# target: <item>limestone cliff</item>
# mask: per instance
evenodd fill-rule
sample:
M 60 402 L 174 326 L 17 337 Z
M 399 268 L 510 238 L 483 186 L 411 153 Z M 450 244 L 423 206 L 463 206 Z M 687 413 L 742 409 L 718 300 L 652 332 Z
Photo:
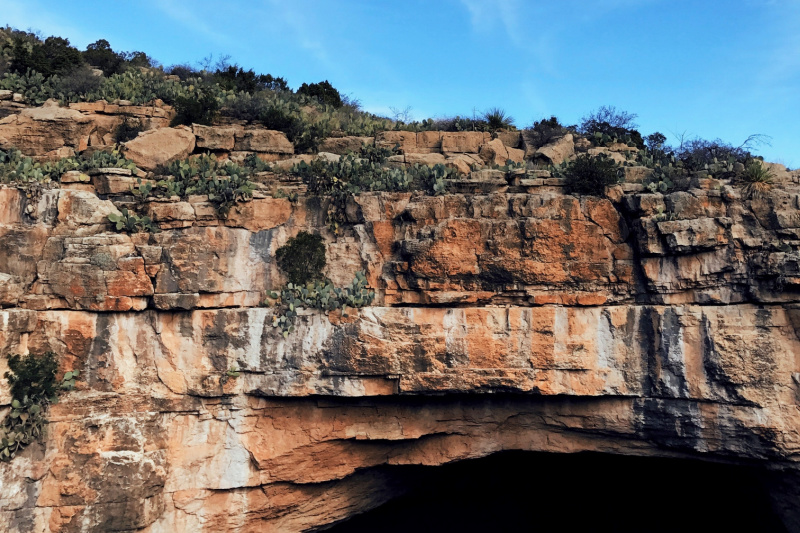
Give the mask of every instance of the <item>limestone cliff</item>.
M 558 179 L 524 171 L 513 177 L 491 169 L 471 172 L 440 197 L 413 193 L 363 193 L 350 200 L 344 232 L 335 236 L 326 225 L 324 206 L 293 183 L 299 199 L 276 198 L 267 187 L 220 219 L 201 195 L 183 201 L 151 200 L 143 207 L 164 230 L 155 234 L 114 232 L 107 216 L 132 202 L 130 173 L 101 171 L 29 197 L 19 188 L 0 188 L 0 354 L 56 351 L 62 370 L 81 369 L 77 389 L 50 408 L 47 438 L 0 467 L 0 520 L 8 531 L 303 531 L 321 528 L 379 505 L 398 494 L 385 465 L 438 465 L 507 450 L 604 453 L 687 458 L 758 465 L 773 482 L 773 503 L 790 531 L 800 531 L 800 390 L 800 179 L 778 167 L 781 183 L 762 197 L 747 199 L 734 184 L 698 175 L 678 193 L 648 193 L 634 177 L 600 197 L 565 195 Z M 285 337 L 272 324 L 273 309 L 262 305 L 267 293 L 287 280 L 275 261 L 275 251 L 302 230 L 322 233 L 326 240 L 327 276 L 341 286 L 362 269 L 377 297 L 371 306 L 342 313 L 302 312 L 295 332 Z M 102 105 L 51 113 L 23 111 L 0 123 L 0 137 L 28 141 L 38 155 L 66 146 L 77 149 L 101 142 L 118 110 Z M 523 153 L 516 139 L 498 143 L 483 134 L 389 134 L 367 141 L 405 146 L 399 164 L 423 161 L 479 162 Z M 293 156 L 279 135 L 235 127 L 180 129 L 174 152 L 212 149 L 234 158 L 249 150 L 281 160 Z M 169 160 L 165 110 L 136 108 L 163 137 L 158 150 L 147 148 L 147 135 L 136 140 L 144 158 Z M 365 139 L 337 139 L 326 148 L 334 151 Z M 0 404 L 10 404 L 4 380 L 0 386 Z M 238 378 L 225 377 L 230 368 L 241 369 Z

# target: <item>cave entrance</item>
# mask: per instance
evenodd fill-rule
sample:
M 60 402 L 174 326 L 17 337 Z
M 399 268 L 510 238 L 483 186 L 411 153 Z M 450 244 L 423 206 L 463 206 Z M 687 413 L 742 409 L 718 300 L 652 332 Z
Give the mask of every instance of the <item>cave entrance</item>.
M 622 456 L 594 453 L 560 454 L 529 452 L 501 452 L 486 458 L 462 461 L 438 467 L 392 467 L 407 489 L 405 494 L 377 508 L 338 524 L 327 531 L 337 533 L 386 532 L 488 532 L 492 531 L 653 533 L 735 531 L 786 532 L 780 520 L 772 511 L 760 470 L 756 468 L 691 460 Z

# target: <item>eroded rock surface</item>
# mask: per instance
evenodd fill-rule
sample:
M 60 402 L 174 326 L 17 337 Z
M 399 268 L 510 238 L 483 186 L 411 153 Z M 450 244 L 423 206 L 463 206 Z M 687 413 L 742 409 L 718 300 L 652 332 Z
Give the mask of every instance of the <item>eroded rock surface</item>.
M 508 180 L 502 171 L 471 172 L 452 186 L 469 192 L 432 196 L 410 193 L 363 193 L 348 203 L 345 230 L 338 237 L 327 230 L 324 200 L 302 196 L 296 201 L 262 195 L 219 218 L 205 196 L 191 196 L 183 202 L 154 199 L 141 206 L 164 230 L 130 235 L 113 231 L 107 216 L 130 202 L 129 176 L 96 174 L 78 188 L 51 189 L 32 200 L 18 189 L 0 188 L 0 353 L 55 351 L 63 371 L 81 369 L 77 389 L 50 408 L 47 437 L 8 463 L 0 463 L 0 521 L 8 531 L 307 531 L 320 529 L 389 500 L 400 490 L 385 465 L 437 465 L 506 450 L 613 453 L 701 459 L 758 466 L 773 478 L 772 501 L 791 532 L 800 529 L 798 453 L 800 449 L 800 188 L 792 175 L 764 197 L 746 200 L 734 185 L 698 179 L 682 192 L 647 194 L 637 182 L 611 188 L 605 198 L 564 195 L 560 182 L 545 172 Z M 344 286 L 362 269 L 377 296 L 372 306 L 343 313 L 300 312 L 296 331 L 284 338 L 272 324 L 274 309 L 260 304 L 287 280 L 274 260 L 276 250 L 301 230 L 321 232 L 326 242 L 327 278 Z M 374 140 L 382 146 L 401 146 L 400 163 L 522 156 L 512 135 L 501 142 L 483 133 L 384 132 Z M 189 130 L 161 130 L 208 149 L 291 155 L 284 138 L 239 127 L 195 127 Z M 331 151 L 343 153 L 363 140 L 328 141 Z M 551 146 L 550 159 L 569 157 L 567 147 Z M 11 400 L 3 380 L 0 406 Z M 105 105 L 79 113 L 112 113 Z

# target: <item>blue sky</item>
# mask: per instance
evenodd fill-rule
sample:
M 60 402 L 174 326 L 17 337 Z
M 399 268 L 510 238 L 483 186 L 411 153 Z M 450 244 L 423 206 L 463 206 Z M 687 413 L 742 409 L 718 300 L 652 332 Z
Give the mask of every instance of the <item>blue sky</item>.
M 521 127 L 554 114 L 564 123 L 578 123 L 583 115 L 605 104 L 639 114 L 638 123 L 643 134 L 661 131 L 675 144 L 677 134 L 723 140 L 737 145 L 752 133 L 771 135 L 773 144 L 756 150 L 767 159 L 798 168 L 800 159 L 800 0 L 406 0 L 402 2 L 371 0 L 276 0 L 230 1 L 124 0 L 120 1 L 0 0 L 1 23 L 65 37 L 80 48 L 103 37 L 117 50 L 142 50 L 165 65 L 196 62 L 208 55 L 230 55 L 232 61 L 261 72 L 285 77 L 294 89 L 304 82 L 328 80 L 340 91 L 359 99 L 366 110 L 382 114 L 410 106 L 415 119 L 479 112 L 494 106 L 507 110 Z

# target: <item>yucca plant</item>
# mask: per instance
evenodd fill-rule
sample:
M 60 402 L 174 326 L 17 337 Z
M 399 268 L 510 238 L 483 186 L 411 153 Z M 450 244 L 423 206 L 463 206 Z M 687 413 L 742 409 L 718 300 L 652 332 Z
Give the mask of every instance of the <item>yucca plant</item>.
M 744 183 L 743 190 L 747 198 L 757 198 L 761 197 L 771 190 L 775 176 L 771 169 L 765 167 L 761 161 L 755 160 L 748 164 L 742 177 Z
M 494 107 L 488 110 L 482 115 L 482 119 L 486 121 L 491 131 L 495 131 L 503 129 L 514 129 L 514 119 L 501 108 Z

